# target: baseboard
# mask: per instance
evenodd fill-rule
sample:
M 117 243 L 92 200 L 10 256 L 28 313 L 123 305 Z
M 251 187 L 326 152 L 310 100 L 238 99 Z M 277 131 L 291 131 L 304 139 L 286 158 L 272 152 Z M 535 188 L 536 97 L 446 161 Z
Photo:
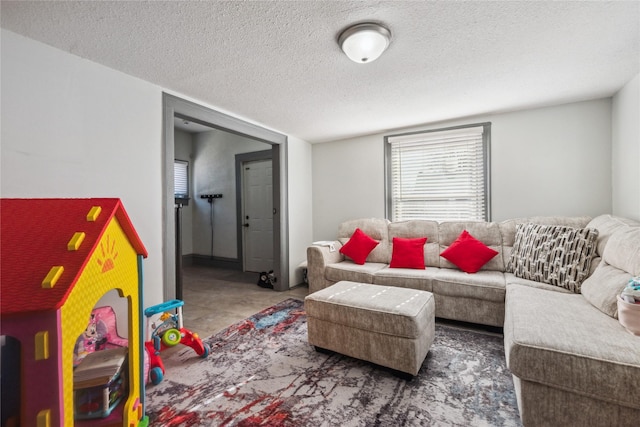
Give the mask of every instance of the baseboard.
M 190 255 L 183 255 L 182 258 L 182 266 L 185 267 L 189 267 L 194 265 L 193 257 L 194 255 L 192 254 L 188 254 Z
M 220 257 L 213 257 L 209 255 L 191 254 L 183 255 L 183 266 L 203 266 L 226 269 L 242 271 L 242 263 L 239 259 L 235 259 Z

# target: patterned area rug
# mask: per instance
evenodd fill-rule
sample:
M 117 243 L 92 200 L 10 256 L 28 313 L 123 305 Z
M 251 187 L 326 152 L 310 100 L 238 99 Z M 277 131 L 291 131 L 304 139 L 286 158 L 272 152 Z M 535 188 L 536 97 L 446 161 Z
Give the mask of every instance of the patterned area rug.
M 146 395 L 147 412 L 152 426 L 482 426 L 520 426 L 512 380 L 505 363 L 502 337 L 494 335 L 437 324 L 435 340 L 418 376 L 410 381 L 402 380 L 386 369 L 342 355 L 318 353 L 307 342 L 306 318 L 302 300 L 288 299 L 222 331 L 206 340 L 212 348 L 209 358 L 201 359 L 189 347 L 175 352 L 164 360 L 166 371 L 164 380 L 158 385 L 148 385 Z

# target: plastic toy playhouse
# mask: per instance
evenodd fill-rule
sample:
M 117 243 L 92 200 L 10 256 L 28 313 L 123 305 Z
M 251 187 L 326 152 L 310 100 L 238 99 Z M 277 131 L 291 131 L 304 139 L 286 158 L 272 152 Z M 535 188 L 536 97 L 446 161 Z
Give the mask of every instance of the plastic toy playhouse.
M 102 425 L 142 426 L 148 424 L 144 412 L 144 385 L 141 359 L 143 354 L 142 291 L 142 259 L 147 253 L 119 199 L 0 199 L 1 230 L 1 292 L 0 331 L 2 338 L 2 426 L 45 426 Z M 85 333 L 94 307 L 105 293 L 115 289 L 127 304 L 127 360 L 123 366 L 122 386 L 126 393 L 108 417 L 83 421 L 74 419 L 74 358 L 78 338 Z
M 93 309 L 87 327 L 77 340 L 74 351 L 74 418 L 79 419 L 91 419 L 108 417 L 118 406 L 122 400 L 128 393 L 126 377 L 127 373 L 125 368 L 128 352 L 128 340 L 118 334 L 116 314 L 111 306 L 102 306 Z

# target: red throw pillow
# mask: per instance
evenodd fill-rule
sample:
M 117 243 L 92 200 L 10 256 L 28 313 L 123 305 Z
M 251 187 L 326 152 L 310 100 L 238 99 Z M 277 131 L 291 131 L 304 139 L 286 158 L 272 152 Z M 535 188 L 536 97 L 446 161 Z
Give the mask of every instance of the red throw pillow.
M 488 247 L 464 230 L 456 240 L 448 248 L 443 251 L 440 255 L 454 264 L 463 271 L 470 273 L 476 273 L 485 264 L 498 254 L 498 252 Z
M 401 238 L 393 237 L 393 247 L 390 268 L 400 268 L 421 269 L 425 269 L 424 254 L 424 246 L 428 238 Z
M 349 257 L 357 264 L 364 264 L 368 255 L 380 243 L 370 237 L 361 230 L 357 228 L 349 240 L 340 248 L 339 252 Z

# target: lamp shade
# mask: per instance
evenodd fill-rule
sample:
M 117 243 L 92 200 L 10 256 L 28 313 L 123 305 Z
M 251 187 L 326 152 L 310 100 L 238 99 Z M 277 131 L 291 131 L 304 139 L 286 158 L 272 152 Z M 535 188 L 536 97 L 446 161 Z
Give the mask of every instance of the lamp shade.
M 355 62 L 360 63 L 367 63 L 376 60 L 386 49 L 390 42 L 390 34 L 389 30 L 377 24 L 371 23 L 358 24 L 348 28 L 341 33 L 339 37 L 338 42 L 341 48 L 348 57 Z

